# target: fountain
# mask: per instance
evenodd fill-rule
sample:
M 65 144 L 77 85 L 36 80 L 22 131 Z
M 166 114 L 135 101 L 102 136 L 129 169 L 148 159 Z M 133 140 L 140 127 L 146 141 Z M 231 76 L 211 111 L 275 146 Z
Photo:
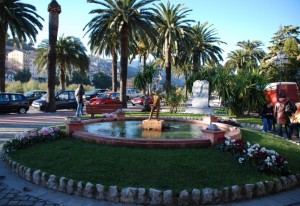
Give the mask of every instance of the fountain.
M 114 118 L 107 118 L 93 119 L 82 121 L 79 123 L 67 123 L 67 134 L 76 138 L 97 143 L 110 145 L 134 147 L 157 148 L 195 148 L 208 147 L 217 143 L 219 137 L 224 137 L 231 139 L 241 139 L 241 134 L 238 128 L 225 124 L 214 122 L 214 126 L 210 126 L 212 122 L 216 118 L 204 118 L 204 120 L 182 119 L 167 118 L 159 119 L 159 105 L 152 108 L 149 119 L 134 117 L 129 118 L 124 116 L 122 119 Z M 152 115 L 155 109 L 157 109 L 156 120 L 152 120 Z M 80 127 L 76 125 L 74 124 L 80 124 Z

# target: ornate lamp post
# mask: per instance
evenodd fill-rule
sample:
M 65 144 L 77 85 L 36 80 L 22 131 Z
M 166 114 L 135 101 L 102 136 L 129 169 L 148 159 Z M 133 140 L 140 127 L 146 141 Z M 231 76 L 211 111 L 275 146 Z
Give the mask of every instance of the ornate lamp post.
M 48 112 L 54 112 L 56 111 L 55 100 L 55 95 L 56 65 L 56 59 L 57 55 L 56 50 L 57 37 L 59 21 L 59 15 L 61 12 L 61 6 L 55 1 L 57 0 L 52 0 L 52 2 L 48 5 L 49 19 L 49 42 L 48 63 L 48 96 L 47 100 L 48 104 L 46 110 Z
M 285 53 L 281 50 L 277 52 L 277 56 L 275 57 L 274 62 L 275 66 L 279 67 L 278 68 L 279 74 L 279 96 L 281 93 L 281 80 L 284 68 L 284 64 L 288 63 L 288 58 Z

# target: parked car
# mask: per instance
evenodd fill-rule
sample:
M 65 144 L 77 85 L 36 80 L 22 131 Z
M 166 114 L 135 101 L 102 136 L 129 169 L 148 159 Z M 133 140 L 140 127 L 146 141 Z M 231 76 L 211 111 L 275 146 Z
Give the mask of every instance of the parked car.
M 31 90 L 29 91 L 25 93 L 24 92 L 24 96 L 28 99 L 30 106 L 34 100 L 40 99 L 43 95 L 47 93 L 46 91 L 42 90 Z
M 136 97 L 131 99 L 131 104 L 134 106 L 138 104 L 138 105 L 142 105 L 144 104 L 145 96 L 139 96 L 141 97 Z M 148 104 L 153 104 L 153 98 L 152 96 L 148 96 Z
M 3 92 L 5 93 L 0 93 L 0 113 L 14 113 L 25 114 L 29 109 L 29 102 L 27 98 L 22 94 L 17 93 L 13 93 Z
M 129 100 L 133 98 L 138 97 L 141 95 L 140 91 L 137 89 L 133 89 L 135 88 L 131 89 L 126 89 L 126 95 L 128 99 Z
M 83 97 L 84 101 L 88 101 L 93 98 L 100 94 L 101 93 L 107 92 L 107 89 L 103 89 L 97 88 L 95 89 L 93 89 L 89 91 L 87 91 Z
M 57 110 L 62 109 L 76 109 L 77 107 L 77 103 L 75 97 L 75 91 L 72 91 L 66 90 L 64 91 L 56 91 L 55 97 L 56 97 L 55 105 Z M 32 106 L 33 108 L 38 110 L 41 111 L 45 111 L 45 110 L 47 106 L 47 95 L 49 94 L 44 94 L 40 99 L 33 101 Z
M 96 97 L 95 97 L 90 100 L 90 104 L 97 104 L 95 105 L 100 104 L 121 104 L 120 97 L 120 93 L 116 92 L 105 92 L 100 94 Z

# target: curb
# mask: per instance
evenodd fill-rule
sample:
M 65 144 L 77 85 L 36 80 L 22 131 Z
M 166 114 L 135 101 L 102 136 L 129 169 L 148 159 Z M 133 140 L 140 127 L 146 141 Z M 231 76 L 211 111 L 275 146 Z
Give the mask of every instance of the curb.
M 38 170 L 33 171 L 33 170 L 9 158 L 7 154 L 2 154 L 2 160 L 11 172 L 28 181 L 51 190 L 58 191 L 71 195 L 75 195 L 100 200 L 104 200 L 116 203 L 148 204 L 155 205 L 198 205 L 211 204 L 226 203 L 235 201 L 251 199 L 251 198 L 260 197 L 285 191 L 300 186 L 300 174 L 278 177 L 280 178 L 275 178 L 271 181 L 258 182 L 254 184 L 246 184 L 241 186 L 237 185 L 220 189 L 209 188 L 199 189 L 193 189 L 191 193 L 184 189 L 178 194 L 170 190 L 163 191 L 152 188 L 148 190 L 144 188 L 137 188 L 133 187 L 119 188 L 116 186 L 105 186 L 101 184 L 93 184 L 89 182 L 85 183 L 72 180 L 65 177 L 61 177 Z

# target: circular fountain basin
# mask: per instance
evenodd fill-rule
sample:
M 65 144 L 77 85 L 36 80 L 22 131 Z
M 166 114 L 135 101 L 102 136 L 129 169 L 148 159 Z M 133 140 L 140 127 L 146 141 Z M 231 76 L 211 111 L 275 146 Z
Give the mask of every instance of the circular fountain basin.
M 151 130 L 145 130 L 141 128 L 142 120 L 133 120 L 131 121 L 114 121 L 94 123 L 85 125 L 83 131 L 93 134 L 110 138 L 130 138 L 128 139 L 137 138 L 147 138 L 170 139 L 182 139 L 197 138 L 201 138 L 202 134 L 203 125 L 197 124 L 192 124 L 188 122 L 169 121 L 165 121 L 164 125 L 168 125 L 168 127 L 161 131 Z
M 167 135 L 168 131 L 152 131 L 142 130 L 139 126 L 144 118 L 139 118 L 135 117 L 126 119 L 118 122 L 116 118 L 106 118 L 87 120 L 81 122 L 82 126 L 81 129 L 75 130 L 72 134 L 73 137 L 87 141 L 102 144 L 107 144 L 115 146 L 140 147 L 149 148 L 197 148 L 210 147 L 212 144 L 210 139 L 201 137 L 203 129 L 208 127 L 209 123 L 200 120 L 164 118 L 165 122 L 168 122 L 175 127 L 170 129 L 171 135 Z M 240 130 L 220 123 L 215 123 L 222 129 L 226 131 L 226 136 L 230 136 L 234 138 L 240 138 Z M 179 131 L 178 125 L 182 125 L 183 130 Z M 162 137 L 162 133 L 166 133 Z

